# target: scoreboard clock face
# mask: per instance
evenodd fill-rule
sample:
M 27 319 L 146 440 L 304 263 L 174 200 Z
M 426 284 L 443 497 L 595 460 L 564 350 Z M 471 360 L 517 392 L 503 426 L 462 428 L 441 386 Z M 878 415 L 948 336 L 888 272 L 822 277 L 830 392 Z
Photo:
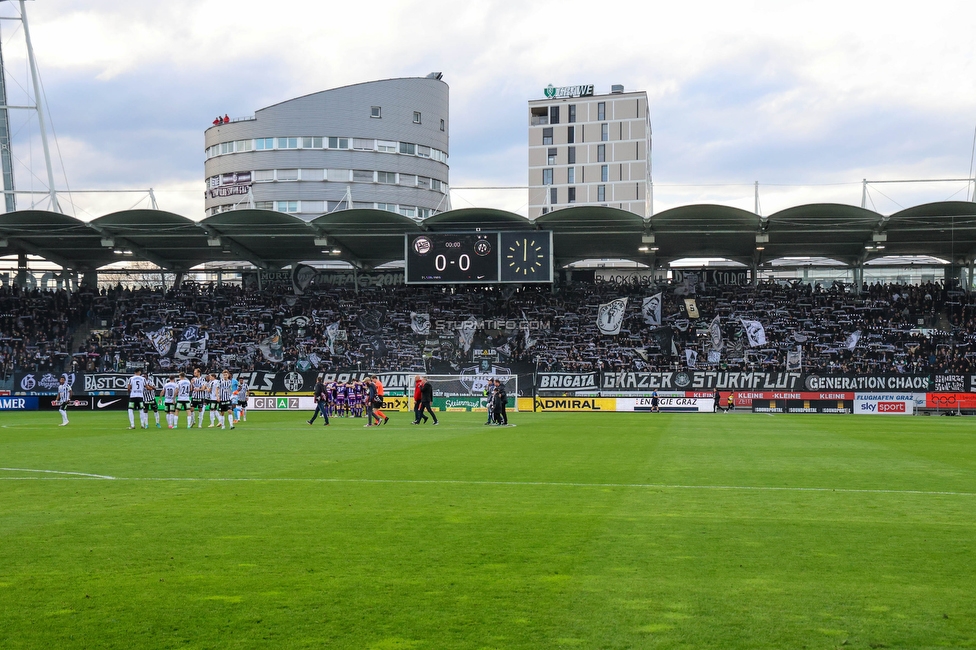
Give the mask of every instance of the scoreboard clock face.
M 551 233 L 547 231 L 516 232 L 500 233 L 501 259 L 500 282 L 552 282 L 552 250 Z
M 499 279 L 498 252 L 499 243 L 498 232 L 486 233 L 429 233 L 406 236 L 406 281 L 411 284 L 434 283 L 497 283 Z

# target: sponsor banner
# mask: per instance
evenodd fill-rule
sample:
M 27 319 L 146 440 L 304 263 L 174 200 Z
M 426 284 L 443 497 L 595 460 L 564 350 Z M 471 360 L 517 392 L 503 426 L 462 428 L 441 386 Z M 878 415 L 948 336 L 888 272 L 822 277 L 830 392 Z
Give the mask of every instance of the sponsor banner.
M 537 391 L 570 392 L 596 392 L 599 387 L 598 373 L 569 373 L 547 372 L 537 374 Z
M 246 195 L 250 192 L 251 186 L 250 184 L 239 184 L 237 185 L 227 185 L 214 188 L 207 190 L 207 197 L 212 199 L 215 198 L 235 196 L 242 195 Z
M 714 412 L 714 400 L 710 397 L 699 398 L 691 397 L 658 397 L 658 409 L 663 412 Z M 640 397 L 636 398 L 616 398 L 616 412 L 652 412 L 652 397 Z
M 0 398 L 0 411 L 13 411 L 38 410 L 39 406 L 39 398 L 35 396 L 29 396 L 15 397 L 5 396 Z
M 793 372 L 779 372 L 775 373 L 728 371 L 688 371 L 674 372 L 611 372 L 603 374 L 601 390 L 618 393 L 627 392 L 648 392 L 652 390 L 701 390 L 705 389 L 736 390 L 798 390 L 803 386 L 801 373 Z
M 925 407 L 930 409 L 951 410 L 976 410 L 976 394 L 959 392 L 954 392 L 950 393 L 926 393 Z
M 910 401 L 914 403 L 914 410 L 925 408 L 927 399 L 926 393 L 911 393 L 905 392 L 899 393 L 893 392 L 889 393 L 862 393 L 856 394 L 855 399 L 887 401 Z
M 815 399 L 770 399 L 766 398 L 760 399 L 751 399 L 751 410 L 756 413 L 820 413 L 849 414 L 853 412 L 853 394 L 851 399 L 821 400 Z
M 926 392 L 930 389 L 931 377 L 927 375 L 862 375 L 840 376 L 825 376 L 809 375 L 805 377 L 803 386 L 806 390 L 815 391 L 899 391 Z
M 616 398 L 594 398 L 560 397 L 556 398 L 538 397 L 533 400 L 529 398 L 518 398 L 518 410 L 534 410 L 544 412 L 612 412 L 616 411 Z
M 273 410 L 285 410 L 294 411 L 303 410 L 312 411 L 315 407 L 314 397 L 304 396 L 289 396 L 287 397 L 253 397 L 249 398 L 248 410 L 260 411 Z
M 432 408 L 439 411 L 459 411 L 486 410 L 486 406 L 487 398 L 475 396 L 462 396 L 458 397 L 434 397 L 432 404 Z
M 15 372 L 13 387 L 17 394 L 26 395 L 57 395 L 60 377 L 65 377 L 67 384 L 72 387 L 74 392 L 79 392 L 76 383 L 78 376 L 74 373 L 58 373 L 49 371 Z
M 128 396 L 122 391 L 115 395 L 110 394 L 106 395 L 91 395 L 88 399 L 91 405 L 91 409 L 96 411 L 113 410 L 126 410 L 128 406 Z
M 57 399 L 52 399 L 44 397 L 38 397 L 38 410 L 46 411 L 59 410 L 59 405 Z M 68 409 L 72 410 L 81 408 L 87 410 L 90 408 L 90 400 L 86 398 L 77 399 L 73 397 L 73 399 L 68 402 Z
M 866 396 L 858 395 L 854 402 L 854 414 L 861 414 L 894 415 L 910 415 L 914 414 L 914 408 L 915 404 L 914 400 L 899 400 L 877 399 L 876 396 Z

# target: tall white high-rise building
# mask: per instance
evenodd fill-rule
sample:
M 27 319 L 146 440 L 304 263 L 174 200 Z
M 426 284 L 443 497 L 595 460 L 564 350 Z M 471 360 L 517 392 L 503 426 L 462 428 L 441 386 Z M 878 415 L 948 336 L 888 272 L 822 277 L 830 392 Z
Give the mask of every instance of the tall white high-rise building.
M 613 85 L 609 94 L 595 95 L 593 85 L 550 87 L 544 89 L 545 98 L 529 101 L 529 217 L 533 219 L 558 209 L 581 205 L 596 205 L 614 207 L 647 217 L 652 211 L 651 156 L 651 129 L 646 91 L 624 92 L 623 86 Z

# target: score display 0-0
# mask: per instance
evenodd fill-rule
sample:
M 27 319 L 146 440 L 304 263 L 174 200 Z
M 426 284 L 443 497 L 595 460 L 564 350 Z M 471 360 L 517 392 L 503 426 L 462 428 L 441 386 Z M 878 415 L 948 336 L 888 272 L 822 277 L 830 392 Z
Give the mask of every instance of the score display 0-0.
M 552 234 L 548 231 L 512 232 L 425 233 L 405 236 L 405 276 L 407 284 L 493 283 L 504 282 L 552 282 Z

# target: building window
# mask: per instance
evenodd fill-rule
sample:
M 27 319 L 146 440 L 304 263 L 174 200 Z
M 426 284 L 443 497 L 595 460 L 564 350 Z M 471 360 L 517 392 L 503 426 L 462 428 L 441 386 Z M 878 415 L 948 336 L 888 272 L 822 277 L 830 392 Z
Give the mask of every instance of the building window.
M 350 170 L 340 169 L 326 169 L 326 180 L 336 182 L 348 182 L 350 179 Z
M 549 110 L 549 124 L 559 124 L 559 106 L 551 106 Z
M 253 178 L 254 182 L 270 182 L 274 180 L 274 170 L 257 170 L 253 172 Z
M 329 137 L 329 149 L 349 149 L 349 138 Z
M 557 149 L 554 147 L 547 149 L 547 165 L 555 165 L 556 163 Z
M 252 140 L 242 140 L 236 142 L 236 151 L 239 152 L 248 151 L 252 150 Z
M 606 199 L 606 185 L 598 185 L 597 190 L 597 202 L 604 202 Z
M 426 146 L 421 145 L 417 145 L 417 151 L 416 155 L 420 157 L 429 158 L 431 157 L 431 148 Z
M 605 157 L 606 145 L 600 144 L 597 148 L 597 162 L 604 162 L 606 158 Z
M 608 182 L 608 172 L 609 166 L 607 165 L 602 165 L 601 168 L 601 181 L 604 182 Z
M 421 116 L 421 112 L 415 111 L 413 113 L 413 123 L 416 124 L 420 124 L 422 123 Z
M 576 105 L 568 105 L 568 123 L 576 123 Z
M 553 185 L 553 169 L 543 169 L 543 185 Z
M 605 120 L 606 111 L 605 110 L 606 106 L 605 102 L 599 102 L 597 106 L 597 120 L 600 121 Z
M 431 189 L 431 179 L 426 177 L 422 177 L 418 176 L 417 179 L 417 186 L 426 189 Z
M 569 187 L 567 191 L 567 202 L 571 204 L 576 202 L 576 187 Z
M 370 110 L 370 117 L 372 118 L 381 119 L 381 107 L 377 106 L 372 106 Z
M 609 132 L 608 123 L 603 123 L 601 126 L 601 141 L 609 141 Z
M 393 212 L 397 212 L 397 208 L 396 204 L 384 203 L 376 203 L 376 209 L 381 210 Z
M 406 174 L 401 172 L 399 175 L 398 184 L 400 185 L 414 187 L 417 185 L 417 176 L 412 174 Z
M 403 216 L 411 218 L 416 218 L 417 214 L 417 208 L 412 206 L 400 206 L 399 213 Z
M 275 208 L 278 212 L 289 213 L 295 213 L 299 212 L 299 203 L 296 199 L 296 201 L 275 201 Z
M 274 210 L 274 201 L 256 201 L 254 205 L 255 205 L 255 209 L 264 210 Z
M 305 149 L 321 149 L 323 146 L 323 137 L 304 137 L 302 140 L 302 147 Z
M 278 149 L 298 149 L 298 137 L 290 137 L 288 138 L 278 138 Z
M 325 201 L 302 201 L 301 203 L 301 211 L 304 213 L 308 213 L 321 214 L 325 209 Z
M 269 150 L 274 149 L 274 138 L 260 138 L 255 140 L 255 150 Z
M 575 167 L 569 167 L 567 170 L 567 183 L 571 184 L 575 183 Z
M 414 155 L 416 154 L 416 145 L 412 143 L 399 142 L 399 150 L 401 154 Z
M 371 170 L 353 170 L 353 182 L 375 182 L 375 173 Z
M 550 204 L 554 205 L 558 203 L 558 188 L 552 187 L 550 190 Z
M 431 187 L 432 190 L 440 192 L 444 192 L 446 188 L 444 183 L 438 179 L 430 179 Z
M 444 119 L 440 119 L 440 130 L 441 132 L 445 132 L 446 128 L 446 122 Z
M 300 169 L 300 179 L 303 181 L 323 181 L 325 170 L 323 169 Z
M 548 127 L 543 129 L 543 145 L 553 145 L 553 127 Z
M 375 141 L 372 139 L 368 139 L 354 138 L 352 146 L 354 150 L 361 150 L 370 151 L 374 150 L 375 146 Z
M 385 172 L 381 171 L 377 173 L 377 182 L 385 184 L 396 184 L 396 173 L 392 172 Z
M 299 177 L 298 169 L 279 169 L 276 173 L 276 180 L 281 181 L 297 181 Z
M 567 142 L 571 144 L 575 142 L 575 127 L 569 126 L 567 130 Z
M 396 153 L 398 148 L 398 142 L 378 140 L 377 143 L 377 150 L 381 152 L 392 153 Z
M 576 164 L 576 146 L 572 146 L 568 148 L 568 157 L 567 164 Z

